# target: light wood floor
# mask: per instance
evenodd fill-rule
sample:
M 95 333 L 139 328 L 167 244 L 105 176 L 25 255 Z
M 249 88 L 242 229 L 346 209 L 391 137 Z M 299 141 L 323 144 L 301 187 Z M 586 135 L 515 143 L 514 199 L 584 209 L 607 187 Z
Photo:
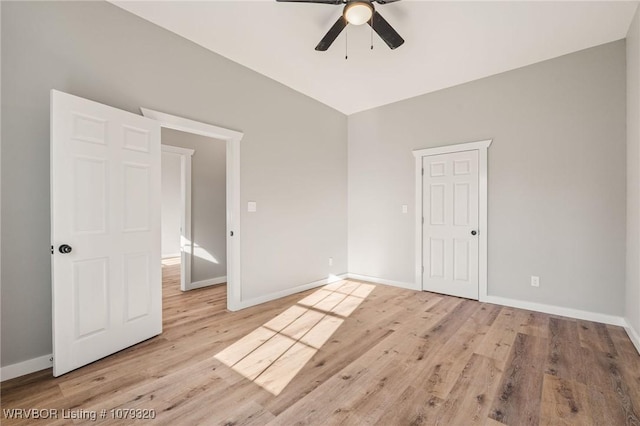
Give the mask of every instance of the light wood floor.
M 49 369 L 1 384 L 2 408 L 43 408 L 97 410 L 117 408 L 156 409 L 155 423 L 174 425 L 314 424 L 445 425 L 518 425 L 555 424 L 640 425 L 640 358 L 622 328 L 558 317 L 445 296 L 381 286 L 375 288 L 280 393 L 276 396 L 219 362 L 214 356 L 309 295 L 314 290 L 234 313 L 225 311 L 226 289 L 220 286 L 183 293 L 178 290 L 179 271 L 176 267 L 164 267 L 164 334 L 54 380 Z M 86 424 L 141 424 L 145 421 L 124 422 L 107 418 Z M 2 424 L 47 424 L 51 421 L 9 421 L 2 416 Z

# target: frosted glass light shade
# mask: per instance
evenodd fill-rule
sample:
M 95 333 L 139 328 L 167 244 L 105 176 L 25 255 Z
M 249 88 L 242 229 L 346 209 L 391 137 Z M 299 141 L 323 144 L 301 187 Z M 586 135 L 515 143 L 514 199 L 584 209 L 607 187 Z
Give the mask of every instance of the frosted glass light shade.
M 348 4 L 345 8 L 344 12 L 344 16 L 348 23 L 355 25 L 361 25 L 367 22 L 371 19 L 373 12 L 373 8 L 370 3 L 366 2 L 353 2 Z

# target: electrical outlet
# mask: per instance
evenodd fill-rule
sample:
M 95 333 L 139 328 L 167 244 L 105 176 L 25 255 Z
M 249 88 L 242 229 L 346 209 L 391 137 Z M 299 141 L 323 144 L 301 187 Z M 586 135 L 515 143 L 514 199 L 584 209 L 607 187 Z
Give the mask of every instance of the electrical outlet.
M 539 287 L 540 285 L 540 278 L 537 276 L 531 276 L 531 286 L 535 287 Z
M 329 266 L 332 266 L 333 264 L 333 259 L 331 256 L 329 259 L 328 265 L 329 263 Z

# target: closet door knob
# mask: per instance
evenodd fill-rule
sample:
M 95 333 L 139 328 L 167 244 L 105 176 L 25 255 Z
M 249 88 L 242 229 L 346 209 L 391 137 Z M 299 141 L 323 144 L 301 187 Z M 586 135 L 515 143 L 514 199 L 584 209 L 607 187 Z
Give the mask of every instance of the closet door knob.
M 59 246 L 59 252 L 63 254 L 67 254 L 71 252 L 72 251 L 72 247 L 66 244 L 64 244 Z

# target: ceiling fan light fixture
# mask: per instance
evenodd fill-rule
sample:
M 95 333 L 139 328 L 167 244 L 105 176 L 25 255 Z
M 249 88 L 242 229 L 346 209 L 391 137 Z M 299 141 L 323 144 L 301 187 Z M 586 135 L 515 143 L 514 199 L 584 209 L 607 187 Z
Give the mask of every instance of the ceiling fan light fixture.
M 364 24 L 370 20 L 373 14 L 374 9 L 371 3 L 363 1 L 354 1 L 356 2 L 351 2 L 346 5 L 344 11 L 344 17 L 347 21 L 349 23 L 353 25 L 360 25 Z

